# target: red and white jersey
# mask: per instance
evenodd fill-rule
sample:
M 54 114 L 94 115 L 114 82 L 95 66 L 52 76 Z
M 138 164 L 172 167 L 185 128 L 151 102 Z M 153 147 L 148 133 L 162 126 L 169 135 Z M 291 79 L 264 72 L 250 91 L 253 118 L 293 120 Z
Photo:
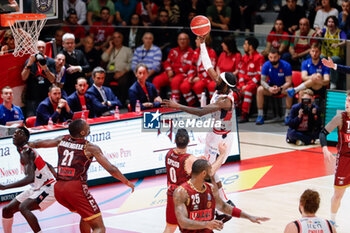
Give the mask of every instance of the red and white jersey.
M 46 163 L 38 153 L 36 150 L 31 147 L 30 147 L 27 145 L 25 145 L 22 149 L 22 150 L 26 148 L 27 148 L 33 151 L 35 155 L 35 158 L 34 163 L 36 167 L 35 172 L 34 182 L 30 184 L 33 189 L 36 190 L 40 189 L 42 186 L 54 183 L 56 181 L 54 176 Z
M 338 153 L 343 156 L 346 155 L 346 156 L 350 156 L 350 116 L 349 118 L 346 112 L 342 112 L 341 114 L 342 118 L 342 127 L 340 130 L 338 127 L 338 143 L 337 145 Z
M 167 58 L 163 65 L 166 72 L 168 71 L 172 71 L 176 74 L 180 74 L 185 73 L 185 74 L 190 70 L 192 63 L 193 50 L 190 46 L 186 49 L 182 50 L 178 47 L 171 49 Z
M 239 69 L 239 81 L 238 79 L 239 86 L 246 84 L 253 84 L 253 83 L 257 84 L 260 82 L 261 74 L 261 69 L 263 65 L 265 62 L 265 58 L 260 54 L 256 51 L 251 55 L 245 54 L 242 58 L 240 63 L 238 67 Z
M 210 104 L 216 103 L 220 97 L 226 97 L 230 99 L 231 101 L 232 106 L 230 111 L 222 110 L 211 113 L 212 117 L 215 121 L 221 121 L 221 126 L 219 127 L 213 127 L 213 131 L 214 133 L 222 135 L 222 134 L 226 134 L 232 131 L 233 127 L 234 119 L 235 115 L 233 113 L 234 107 L 234 101 L 233 92 L 231 89 L 228 94 L 221 94 L 217 92 L 219 91 L 215 91 L 211 99 Z
M 167 194 L 169 195 L 173 195 L 173 193 L 178 186 L 187 181 L 191 178 L 189 173 L 188 175 L 185 169 L 185 163 L 186 159 L 191 155 L 187 153 L 179 153 L 174 149 L 170 149 L 165 158 L 167 174 L 168 191 Z
M 210 221 L 214 219 L 215 213 L 215 199 L 213 195 L 212 188 L 208 183 L 204 183 L 205 187 L 203 191 L 199 192 L 193 186 L 189 180 L 188 182 L 184 183 L 179 187 L 183 188 L 187 192 L 188 198 L 186 203 L 186 207 L 188 216 L 191 220 L 200 221 Z M 186 233 L 207 233 L 214 232 L 208 229 L 193 230 L 181 229 L 181 232 Z
M 331 223 L 324 219 L 316 217 L 306 217 L 298 220 L 296 222 L 298 225 L 300 230 L 299 233 L 331 233 Z

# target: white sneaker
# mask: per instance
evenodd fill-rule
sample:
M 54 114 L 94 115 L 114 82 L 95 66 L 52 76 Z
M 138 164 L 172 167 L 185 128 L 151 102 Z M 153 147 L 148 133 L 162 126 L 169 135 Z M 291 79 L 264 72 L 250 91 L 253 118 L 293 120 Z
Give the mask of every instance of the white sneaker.
M 265 11 L 267 8 L 267 4 L 265 3 L 263 3 L 260 8 L 260 11 Z
M 280 6 L 278 5 L 274 5 L 273 8 L 275 12 L 279 12 L 280 10 Z
M 297 140 L 296 143 L 297 146 L 301 146 L 305 144 L 303 141 L 299 140 Z

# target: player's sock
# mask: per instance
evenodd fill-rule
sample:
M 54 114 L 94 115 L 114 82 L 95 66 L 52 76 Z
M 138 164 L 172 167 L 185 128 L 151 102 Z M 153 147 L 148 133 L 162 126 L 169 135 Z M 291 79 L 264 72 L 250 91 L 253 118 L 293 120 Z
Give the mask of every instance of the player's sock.
M 2 218 L 2 222 L 4 233 L 12 233 L 13 217 L 11 218 Z
M 258 109 L 258 116 L 263 116 L 263 109 Z
M 306 87 L 304 83 L 301 84 L 295 88 L 294 88 L 296 93 L 297 93 L 302 90 L 305 89 L 306 89 Z
M 336 215 L 338 214 L 334 213 L 331 213 L 331 219 L 335 224 L 336 220 Z
M 227 198 L 225 193 L 223 189 L 223 187 L 222 187 L 217 191 L 219 191 L 219 195 L 223 201 L 224 200 L 226 203 L 228 200 L 228 198 Z

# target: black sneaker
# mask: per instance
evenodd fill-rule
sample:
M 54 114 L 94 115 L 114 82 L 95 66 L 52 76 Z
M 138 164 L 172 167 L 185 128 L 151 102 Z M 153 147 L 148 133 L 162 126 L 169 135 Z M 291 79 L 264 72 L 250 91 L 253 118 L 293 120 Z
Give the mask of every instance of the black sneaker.
M 239 118 L 238 123 L 245 123 L 249 121 L 248 116 L 243 115 Z
M 231 220 L 232 216 L 231 216 L 224 214 L 219 214 L 216 210 L 215 213 L 215 219 L 223 222 L 224 223 L 230 220 Z M 234 203 L 230 200 L 229 199 L 226 203 L 234 207 L 235 207 Z
M 235 207 L 235 204 L 230 200 L 229 199 L 226 203 L 234 207 Z

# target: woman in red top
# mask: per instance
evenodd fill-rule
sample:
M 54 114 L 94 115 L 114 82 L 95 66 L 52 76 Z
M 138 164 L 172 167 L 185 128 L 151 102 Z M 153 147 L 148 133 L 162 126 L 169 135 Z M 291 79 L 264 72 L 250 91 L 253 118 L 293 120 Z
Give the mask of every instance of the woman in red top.
M 216 72 L 220 75 L 223 72 L 231 72 L 236 76 L 238 76 L 238 66 L 240 62 L 241 58 L 241 54 L 237 48 L 236 41 L 234 36 L 228 36 L 224 38 L 222 43 L 221 44 L 223 52 L 220 54 L 216 68 Z

